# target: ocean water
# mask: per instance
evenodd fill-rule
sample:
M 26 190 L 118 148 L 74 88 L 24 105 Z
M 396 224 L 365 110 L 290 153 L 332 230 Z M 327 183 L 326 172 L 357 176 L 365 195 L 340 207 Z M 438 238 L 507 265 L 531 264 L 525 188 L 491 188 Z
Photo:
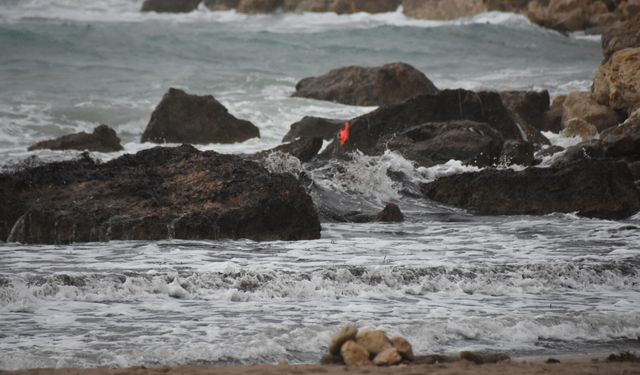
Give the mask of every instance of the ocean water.
M 514 355 L 583 354 L 640 349 L 640 215 L 621 221 L 586 219 L 569 214 L 484 218 L 418 198 L 416 185 L 440 176 L 475 169 L 455 161 L 431 168 L 417 168 L 394 152 L 376 157 L 355 154 L 352 161 L 302 165 L 296 159 L 274 155 L 264 163 L 272 171 L 304 172 L 312 179 L 308 189 L 320 211 L 342 208 L 375 212 L 391 201 L 400 205 L 408 220 L 401 224 L 351 224 L 324 222 L 321 240 L 296 242 L 202 241 L 119 242 L 42 247 L 0 242 L 0 370 L 42 367 L 77 367 L 191 364 L 268 363 L 286 360 L 295 363 L 317 363 L 334 331 L 346 322 L 407 336 L 417 353 L 455 353 L 461 350 L 504 351 Z M 247 153 L 279 145 L 290 124 L 307 115 L 349 119 L 374 109 L 290 97 L 298 80 L 344 65 L 375 65 L 402 60 L 420 69 L 440 88 L 494 89 L 548 89 L 552 95 L 588 89 L 601 58 L 598 36 L 565 35 L 537 27 L 519 15 L 493 12 L 451 22 L 416 21 L 397 12 L 377 15 L 296 14 L 252 16 L 202 10 L 182 15 L 141 14 L 139 0 L 0 0 L 0 168 L 6 172 L 27 159 L 32 163 L 75 158 L 78 152 L 25 151 L 31 143 L 73 132 L 89 131 L 102 122 L 114 127 L 123 141 L 125 152 L 93 155 L 101 161 L 154 146 L 138 142 L 153 108 L 170 86 L 201 94 L 212 94 L 238 117 L 248 119 L 261 128 L 262 138 L 235 145 L 207 145 L 199 148 L 228 153 Z M 548 133 L 554 143 L 571 144 L 577 141 Z

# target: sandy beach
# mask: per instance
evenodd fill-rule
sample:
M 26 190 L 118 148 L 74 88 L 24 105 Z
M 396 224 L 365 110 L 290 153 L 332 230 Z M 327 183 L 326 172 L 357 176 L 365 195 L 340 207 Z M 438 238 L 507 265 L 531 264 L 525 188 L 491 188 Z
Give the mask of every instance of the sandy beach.
M 518 375 L 541 374 L 561 374 L 565 375 L 588 374 L 627 375 L 640 374 L 640 362 L 634 361 L 616 362 L 601 358 L 581 357 L 583 358 L 562 359 L 560 363 L 547 363 L 543 360 L 531 360 L 519 359 L 493 364 L 477 365 L 467 361 L 425 365 L 405 365 L 390 367 L 372 367 L 350 368 L 334 365 L 289 365 L 285 364 L 273 365 L 235 366 L 203 367 L 187 366 L 152 368 L 138 367 L 119 369 L 40 369 L 4 372 L 0 373 L 15 375 L 114 375 L 131 374 L 144 375 L 167 374 L 196 375 L 253 375 L 262 374 L 266 375 L 287 374 L 297 375 L 318 374 L 332 375 L 345 374 L 356 374 L 383 375 L 387 374 L 400 375 L 432 374 L 437 375 L 472 374 L 476 375 L 507 374 Z

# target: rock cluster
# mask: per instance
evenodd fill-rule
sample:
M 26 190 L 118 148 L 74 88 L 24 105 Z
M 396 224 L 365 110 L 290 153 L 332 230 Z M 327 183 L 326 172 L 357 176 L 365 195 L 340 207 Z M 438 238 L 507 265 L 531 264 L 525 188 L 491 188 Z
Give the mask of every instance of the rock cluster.
M 406 339 L 399 337 L 389 338 L 384 331 L 378 330 L 359 331 L 355 325 L 347 325 L 334 334 L 328 348 L 329 353 L 323 359 L 323 363 L 327 364 L 336 363 L 343 363 L 350 367 L 374 366 L 390 366 L 397 365 L 401 363 L 412 363 L 415 359 L 412 347 Z

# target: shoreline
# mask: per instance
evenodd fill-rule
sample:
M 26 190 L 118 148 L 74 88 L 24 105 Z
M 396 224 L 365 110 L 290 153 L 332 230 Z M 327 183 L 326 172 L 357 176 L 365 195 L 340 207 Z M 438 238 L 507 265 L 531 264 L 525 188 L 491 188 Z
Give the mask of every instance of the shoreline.
M 559 355 L 557 356 L 521 357 L 497 363 L 482 364 L 478 365 L 465 360 L 443 363 L 402 365 L 387 367 L 368 366 L 364 367 L 347 367 L 343 365 L 326 365 L 316 364 L 290 365 L 286 363 L 257 365 L 199 366 L 181 365 L 149 368 L 142 366 L 123 368 L 73 368 L 51 369 L 31 369 L 4 371 L 0 370 L 0 374 L 15 375 L 110 375 L 132 374 L 143 375 L 168 374 L 199 375 L 209 374 L 216 375 L 235 375 L 258 374 L 272 375 L 283 374 L 303 375 L 310 374 L 324 374 L 328 375 L 341 374 L 382 374 L 407 375 L 430 374 L 443 375 L 464 374 L 475 375 L 510 374 L 514 375 L 545 374 L 573 375 L 578 374 L 623 374 L 627 375 L 640 374 L 640 358 L 636 356 L 630 360 L 620 361 L 609 360 L 607 356 L 583 356 Z M 560 362 L 546 363 L 550 357 Z

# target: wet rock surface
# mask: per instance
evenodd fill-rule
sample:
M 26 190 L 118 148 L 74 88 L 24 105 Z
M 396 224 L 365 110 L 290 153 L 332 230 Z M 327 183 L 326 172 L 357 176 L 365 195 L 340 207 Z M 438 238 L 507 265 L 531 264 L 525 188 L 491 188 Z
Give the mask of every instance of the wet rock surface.
M 609 219 L 621 219 L 631 216 L 640 210 L 640 194 L 634 184 L 632 175 L 625 163 L 608 160 L 594 160 L 584 159 L 552 166 L 548 168 L 529 168 L 522 171 L 487 169 L 478 172 L 442 177 L 433 182 L 422 185 L 422 190 L 426 198 L 439 202 L 471 210 L 479 214 L 496 215 L 510 215 L 527 214 L 540 215 L 554 212 L 577 213 L 581 216 Z
M 339 130 L 344 126 L 345 120 L 331 119 L 309 116 L 305 116 L 304 118 L 290 126 L 290 129 L 283 139 L 282 142 L 290 142 L 297 139 L 306 138 L 321 138 L 325 140 L 334 140 Z
M 120 140 L 115 131 L 106 125 L 98 125 L 92 133 L 83 132 L 74 134 L 66 135 L 56 139 L 39 142 L 29 147 L 29 151 L 45 149 L 56 150 L 73 150 L 103 152 L 114 152 L 123 150 Z
M 302 139 L 286 144 L 281 145 L 269 150 L 262 151 L 248 156 L 252 160 L 264 159 L 274 152 L 279 152 L 293 156 L 297 158 L 303 163 L 310 161 L 315 157 L 322 146 L 323 142 L 321 138 L 309 138 L 305 139 Z
M 199 3 L 200 5 L 201 0 L 145 0 L 142 6 L 141 11 L 146 12 L 171 13 L 185 13 L 190 12 L 198 8 Z
M 548 139 L 539 132 L 544 129 L 544 114 L 550 110 L 550 99 L 548 91 L 544 90 L 542 91 L 501 91 L 500 96 L 505 107 L 512 113 L 514 121 L 520 125 L 522 131 L 526 136 L 528 142 L 539 144 L 549 144 Z
M 229 113 L 226 108 L 211 95 L 201 96 L 188 94 L 182 90 L 171 88 L 164 96 L 152 114 L 149 122 L 141 138 L 141 142 L 206 144 L 211 143 L 236 143 L 245 141 L 252 138 L 260 137 L 259 129 L 249 121 L 238 119 Z
M 201 152 L 190 146 L 185 145 L 177 148 L 157 147 L 101 164 L 85 156 L 79 160 L 53 163 L 6 174 L 0 174 L 0 197 L 4 203 L 0 209 L 0 238 L 25 243 L 41 243 L 45 244 L 118 240 L 200 239 L 243 238 L 258 240 L 295 240 L 320 238 L 320 226 L 313 202 L 293 175 L 271 174 L 257 164 L 238 157 L 210 152 Z
M 437 93 L 437 89 L 425 75 L 408 64 L 400 63 L 394 63 L 376 67 L 369 67 L 351 66 L 334 69 L 322 76 L 305 78 L 296 85 L 296 91 L 293 96 L 329 101 L 350 105 L 369 106 L 375 106 L 398 103 L 418 95 Z

